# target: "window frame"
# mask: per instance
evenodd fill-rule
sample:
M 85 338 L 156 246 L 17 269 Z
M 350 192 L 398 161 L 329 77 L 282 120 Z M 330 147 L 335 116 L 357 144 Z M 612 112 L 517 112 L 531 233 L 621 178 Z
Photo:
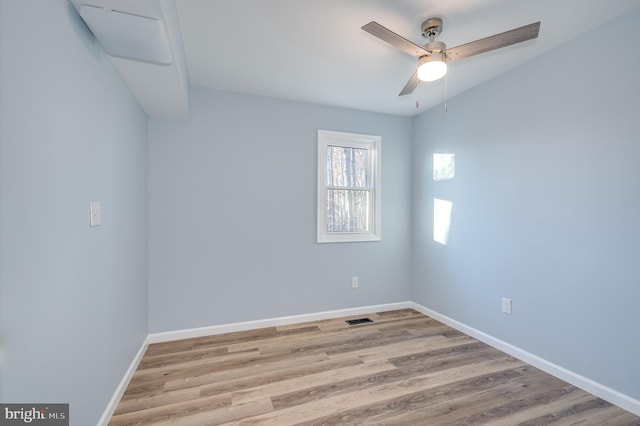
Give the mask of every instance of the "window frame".
M 317 243 L 324 243 L 381 241 L 381 163 L 380 159 L 381 141 L 381 136 L 340 132 L 318 129 L 317 186 Z M 365 232 L 328 232 L 327 220 L 328 190 L 341 188 L 352 190 L 366 190 L 370 192 L 369 207 L 369 230 Z M 327 147 L 334 146 L 361 149 L 367 149 L 369 153 L 370 186 L 363 188 L 354 188 L 326 185 Z

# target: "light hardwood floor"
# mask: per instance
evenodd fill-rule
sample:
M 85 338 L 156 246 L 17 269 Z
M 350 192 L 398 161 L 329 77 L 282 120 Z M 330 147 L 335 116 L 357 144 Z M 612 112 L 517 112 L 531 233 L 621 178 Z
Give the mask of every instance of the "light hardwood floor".
M 383 424 L 392 425 L 595 425 L 640 425 L 640 418 L 591 395 L 413 310 L 407 309 L 366 315 L 375 323 L 347 327 L 344 318 L 196 338 L 150 345 L 115 412 L 109 425 L 215 425 L 219 424 L 284 425 Z

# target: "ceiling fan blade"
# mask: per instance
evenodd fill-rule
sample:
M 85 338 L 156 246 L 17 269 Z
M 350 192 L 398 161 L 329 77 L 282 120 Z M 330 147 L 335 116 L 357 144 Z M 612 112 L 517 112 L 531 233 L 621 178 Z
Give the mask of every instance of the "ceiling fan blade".
M 400 93 L 399 96 L 403 96 L 412 93 L 417 87 L 419 83 L 419 81 L 417 75 L 417 69 L 413 74 Z
M 539 32 L 540 22 L 536 22 L 522 27 L 481 39 L 452 48 L 446 50 L 446 56 L 447 62 L 451 62 L 504 47 L 532 39 L 537 38 Z
M 428 51 L 406 39 L 390 30 L 374 21 L 373 21 L 361 27 L 361 29 L 386 42 L 398 48 L 412 56 L 417 57 L 428 55 Z

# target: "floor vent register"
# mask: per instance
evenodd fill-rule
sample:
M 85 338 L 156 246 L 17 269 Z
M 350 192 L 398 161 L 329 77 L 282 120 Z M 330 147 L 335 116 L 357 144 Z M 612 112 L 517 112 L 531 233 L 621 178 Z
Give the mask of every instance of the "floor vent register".
M 357 325 L 369 323 L 373 323 L 374 321 L 369 318 L 360 318 L 356 319 L 353 319 L 344 321 L 349 325 Z

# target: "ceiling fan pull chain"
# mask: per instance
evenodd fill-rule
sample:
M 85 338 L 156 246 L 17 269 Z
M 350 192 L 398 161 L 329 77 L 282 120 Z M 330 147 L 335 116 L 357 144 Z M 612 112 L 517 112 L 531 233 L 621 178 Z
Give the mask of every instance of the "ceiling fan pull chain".
M 445 74 L 444 81 L 445 100 L 444 105 L 444 111 L 447 112 L 448 110 L 448 98 L 447 81 L 447 77 Z

